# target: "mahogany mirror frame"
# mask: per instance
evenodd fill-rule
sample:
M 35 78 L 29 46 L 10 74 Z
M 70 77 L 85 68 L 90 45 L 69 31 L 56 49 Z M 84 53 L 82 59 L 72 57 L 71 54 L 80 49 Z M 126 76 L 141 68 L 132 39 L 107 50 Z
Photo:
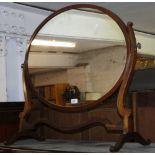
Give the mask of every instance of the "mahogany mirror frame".
M 125 93 L 126 88 L 127 90 L 127 85 L 123 85 L 128 82 L 131 75 L 135 64 L 136 48 L 136 43 L 135 38 L 132 27 L 132 23 L 128 23 L 127 27 L 124 22 L 115 14 L 109 10 L 102 7 L 90 4 L 74 4 L 76 5 L 71 5 L 58 10 L 53 13 L 46 18 L 37 28 L 34 32 L 30 40 L 28 45 L 27 50 L 25 57 L 24 67 L 23 74 L 24 72 L 25 91 L 24 89 L 26 100 L 28 100 L 32 97 L 29 96 L 35 96 L 44 104 L 48 107 L 57 110 L 64 112 L 77 112 L 86 111 L 95 107 L 101 104 L 103 104 L 104 100 L 111 96 L 116 90 L 119 86 L 123 84 L 122 88 L 120 88 L 120 91 Z M 100 98 L 99 99 L 88 104 L 84 104 L 73 106 L 65 106 L 53 104 L 50 103 L 42 97 L 38 95 L 31 81 L 28 66 L 28 61 L 31 45 L 32 42 L 38 33 L 47 22 L 63 12 L 68 11 L 72 9 L 80 9 L 83 8 L 88 8 L 95 9 L 101 11 L 101 13 L 108 15 L 110 17 L 117 23 L 121 30 L 124 36 L 126 44 L 127 50 L 126 64 L 125 65 L 124 70 L 121 75 L 119 79 L 110 91 Z M 118 108 L 120 105 L 119 100 L 118 104 Z M 124 100 L 124 98 L 125 94 L 124 94 L 122 99 Z

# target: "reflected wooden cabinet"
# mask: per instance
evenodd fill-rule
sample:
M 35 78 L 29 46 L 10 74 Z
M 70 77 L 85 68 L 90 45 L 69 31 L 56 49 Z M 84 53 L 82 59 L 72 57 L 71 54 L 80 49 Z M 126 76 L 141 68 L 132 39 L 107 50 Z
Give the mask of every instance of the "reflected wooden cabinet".
M 45 98 L 45 99 L 54 103 L 58 105 L 63 105 L 65 104 L 63 98 L 63 94 L 68 84 L 66 83 L 62 83 L 64 84 L 53 84 L 49 85 L 37 86 L 36 89 L 39 94 L 40 95 Z

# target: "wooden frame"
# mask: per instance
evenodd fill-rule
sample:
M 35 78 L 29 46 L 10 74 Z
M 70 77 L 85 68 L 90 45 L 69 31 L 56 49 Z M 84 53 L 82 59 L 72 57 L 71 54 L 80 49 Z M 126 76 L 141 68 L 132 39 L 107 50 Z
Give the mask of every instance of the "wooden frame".
M 138 134 L 138 138 L 136 139 L 138 142 L 143 140 L 143 144 L 147 145 L 150 141 L 145 141 L 138 133 L 134 132 L 133 114 L 134 110 L 126 107 L 126 97 L 129 85 L 134 72 L 134 68 L 136 61 L 136 56 L 137 52 L 136 45 L 136 40 L 132 26 L 134 25 L 130 22 L 126 25 L 124 23 L 118 16 L 109 10 L 102 7 L 90 4 L 77 4 L 75 5 L 67 6 L 53 13 L 44 20 L 38 27 L 33 34 L 28 45 L 24 63 L 23 68 L 23 79 L 25 99 L 25 103 L 24 110 L 20 116 L 20 125 L 18 133 L 11 138 L 6 144 L 12 144 L 16 140 L 21 137 L 31 137 L 35 138 L 39 140 L 43 140 L 43 138 L 38 135 L 35 131 L 38 126 L 45 125 L 51 128 L 63 133 L 70 133 L 79 132 L 89 128 L 98 125 L 103 126 L 107 129 L 107 133 L 113 131 L 113 129 L 99 120 L 92 120 L 76 126 L 62 129 L 56 126 L 51 124 L 45 119 L 40 117 L 39 119 L 31 122 L 29 118 L 30 118 L 32 112 L 39 108 L 39 103 L 42 107 L 51 108 L 57 111 L 68 113 L 79 112 L 84 112 L 92 109 L 100 105 L 117 90 L 119 90 L 117 101 L 117 109 L 119 114 L 123 121 L 122 137 L 118 143 L 113 147 L 110 148 L 110 151 L 114 152 L 119 150 L 123 145 L 127 141 L 133 140 Z M 31 46 L 33 40 L 41 28 L 50 20 L 61 13 L 73 9 L 80 9 L 82 8 L 87 8 L 96 9 L 109 16 L 116 22 L 122 31 L 124 35 L 125 40 L 127 48 L 127 55 L 125 67 L 123 72 L 119 79 L 112 89 L 106 94 L 98 100 L 91 103 L 78 106 L 74 107 L 70 106 L 65 107 L 65 106 L 51 104 L 38 95 L 35 90 L 31 82 L 28 67 L 28 63 L 29 53 Z M 37 103 L 36 101 L 37 98 Z

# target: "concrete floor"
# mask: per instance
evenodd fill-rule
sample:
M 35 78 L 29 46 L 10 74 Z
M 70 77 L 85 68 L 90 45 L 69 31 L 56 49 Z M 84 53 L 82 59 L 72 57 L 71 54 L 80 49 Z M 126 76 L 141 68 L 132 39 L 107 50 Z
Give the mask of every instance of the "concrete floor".
M 80 141 L 75 141 L 53 140 L 49 139 L 41 142 L 31 139 L 27 139 L 29 140 L 23 140 L 19 141 L 8 147 L 22 148 L 31 149 L 50 150 L 71 152 L 86 152 L 99 153 L 103 152 L 104 153 L 109 152 L 109 147 L 116 143 L 108 142 L 104 142 L 98 141 L 100 142 L 94 141 L 96 142 Z M 155 151 L 155 143 L 153 143 L 147 146 L 144 146 L 140 144 L 136 143 L 126 143 L 123 147 L 119 152 L 130 153 L 154 153 Z M 4 146 L 1 142 L 0 146 Z M 28 152 L 32 152 L 32 151 L 25 151 Z

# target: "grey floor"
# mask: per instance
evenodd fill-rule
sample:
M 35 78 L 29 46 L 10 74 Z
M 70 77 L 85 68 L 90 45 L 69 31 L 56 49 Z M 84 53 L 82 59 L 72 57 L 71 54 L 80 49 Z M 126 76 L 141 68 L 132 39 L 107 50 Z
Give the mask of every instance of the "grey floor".
M 63 151 L 74 152 L 86 152 L 99 153 L 103 152 L 104 153 L 109 152 L 109 147 L 115 143 L 109 142 L 101 142 L 93 141 L 95 142 L 81 141 L 77 141 L 51 140 L 46 140 L 41 142 L 31 139 L 27 139 L 29 140 L 21 140 L 8 147 L 23 148 L 25 148 L 30 149 L 28 148 L 47 150 Z M 154 153 L 155 151 L 155 143 L 153 143 L 147 146 L 144 146 L 140 144 L 136 143 L 126 143 L 123 147 L 119 152 L 130 153 Z M 2 142 L 0 145 L 0 146 L 4 146 Z

